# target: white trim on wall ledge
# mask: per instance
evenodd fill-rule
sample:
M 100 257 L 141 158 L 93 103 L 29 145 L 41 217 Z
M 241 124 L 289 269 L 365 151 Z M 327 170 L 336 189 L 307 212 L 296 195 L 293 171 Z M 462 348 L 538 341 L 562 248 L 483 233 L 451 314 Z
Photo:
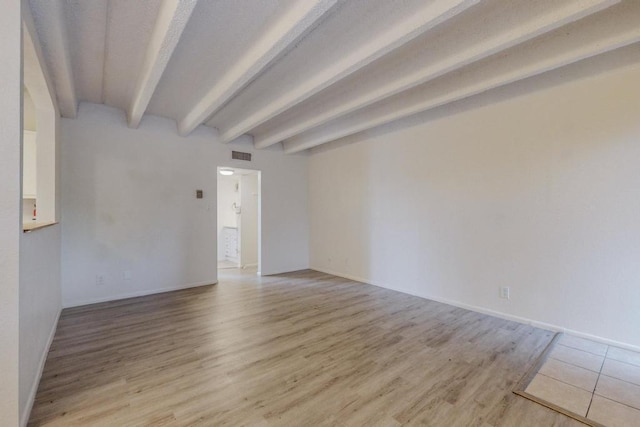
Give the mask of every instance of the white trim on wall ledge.
M 477 306 L 467 304 L 451 300 L 430 295 L 422 295 L 402 289 L 377 283 L 373 283 L 366 279 L 359 277 L 312 266 L 310 269 L 323 273 L 339 277 L 406 294 L 434 301 L 484 314 L 528 325 L 539 328 L 556 332 L 561 332 L 578 337 L 629 350 L 640 352 L 640 346 L 637 346 L 569 329 L 560 326 L 509 314 Z
M 169 292 L 204 286 L 212 286 L 217 284 L 218 280 L 214 280 L 210 281 L 206 281 L 173 287 L 160 288 L 152 290 L 146 290 L 142 291 L 116 295 L 79 301 L 63 302 L 63 308 L 70 308 L 99 303 L 107 302 L 156 294 Z

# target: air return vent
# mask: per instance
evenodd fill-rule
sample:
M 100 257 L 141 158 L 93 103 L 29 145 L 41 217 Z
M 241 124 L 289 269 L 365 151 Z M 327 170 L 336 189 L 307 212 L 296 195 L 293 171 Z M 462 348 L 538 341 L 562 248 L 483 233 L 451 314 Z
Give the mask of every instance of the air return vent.
M 252 155 L 251 153 L 242 152 L 236 151 L 232 151 L 232 159 L 238 160 L 251 161 Z

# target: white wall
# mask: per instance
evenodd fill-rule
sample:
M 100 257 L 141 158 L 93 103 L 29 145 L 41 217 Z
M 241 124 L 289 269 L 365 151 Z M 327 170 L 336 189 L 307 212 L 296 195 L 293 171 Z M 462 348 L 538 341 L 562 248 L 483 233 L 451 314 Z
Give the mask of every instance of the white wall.
M 226 176 L 218 174 L 217 192 L 218 210 L 217 228 L 218 244 L 218 260 L 225 260 L 224 245 L 224 240 L 222 234 L 223 227 L 238 227 L 238 216 L 232 204 L 240 205 L 239 188 L 239 175 Z
M 23 179 L 22 183 L 23 187 L 23 197 L 36 199 L 37 190 L 37 161 L 36 132 L 24 130 L 23 135 Z M 32 213 L 26 213 L 31 217 Z
M 61 309 L 61 274 L 60 270 L 61 256 L 61 241 L 60 224 L 21 234 L 20 245 L 20 305 L 19 309 L 20 351 L 20 391 L 19 402 L 22 426 L 26 424 L 33 403 L 48 351 L 55 332 Z M 23 199 L 23 221 L 31 222 L 34 199 Z M 51 206 L 48 214 L 52 214 L 59 194 L 50 194 Z M 56 150 L 55 134 L 46 136 Z M 55 163 L 47 166 L 51 175 L 56 175 Z M 54 111 L 49 111 L 51 122 L 57 122 Z M 42 204 L 38 197 L 38 210 Z M 38 211 L 38 219 L 42 218 Z M 49 222 L 55 218 L 49 217 Z
M 19 425 L 19 352 L 18 347 L 19 329 L 19 255 L 21 224 L 21 141 L 22 137 L 21 106 L 22 87 L 21 68 L 21 2 L 4 2 L 0 16 L 0 210 L 0 379 L 0 414 L 2 425 L 11 426 Z
M 258 241 L 259 199 L 259 182 L 257 173 L 252 173 L 241 176 L 240 181 L 241 208 L 240 223 L 240 260 L 242 267 L 253 267 L 258 266 Z
M 640 346 L 640 149 L 640 67 L 635 66 L 404 129 L 385 133 L 384 129 L 360 142 L 315 152 L 310 160 L 311 267 L 416 295 L 544 323 L 634 346 Z M 511 301 L 498 298 L 499 286 L 511 287 Z
M 202 127 L 185 139 L 177 135 L 174 121 L 146 115 L 139 129 L 128 129 L 123 112 L 105 106 L 82 103 L 77 120 L 62 119 L 62 176 L 63 252 L 62 261 L 63 305 L 69 306 L 201 284 L 215 283 L 217 279 L 216 208 L 216 170 L 217 166 L 248 167 L 248 163 L 230 160 L 232 149 L 253 151 L 250 145 L 218 143 L 214 130 Z M 263 274 L 271 274 L 308 267 L 307 156 L 284 156 L 280 150 L 256 151 L 250 167 L 263 170 Z M 199 200 L 194 196 L 197 189 L 203 189 L 205 198 Z M 97 286 L 96 275 L 104 276 L 104 284 Z M 125 272 L 130 272 L 130 280 L 125 279 Z
M 20 425 L 26 425 L 33 403 L 48 351 L 55 332 L 61 309 L 61 226 L 57 224 L 28 233 L 20 233 L 19 352 L 19 399 Z M 59 198 L 59 145 L 58 141 L 59 113 L 53 100 L 51 87 L 42 59 L 40 48 L 27 2 L 23 2 L 24 78 L 24 85 L 28 88 L 38 126 L 35 144 L 36 160 L 31 166 L 36 167 L 38 222 L 52 222 L 60 217 L 56 214 Z M 31 217 L 33 206 L 29 206 L 25 216 Z
M 37 118 L 36 109 L 33 101 L 27 89 L 24 87 L 23 94 L 23 128 L 26 130 L 35 132 L 37 129 Z
M 47 108 L 37 108 L 38 126 L 38 131 L 36 132 L 37 202 L 37 222 L 51 222 L 56 221 L 59 217 L 59 165 L 60 161 L 59 156 L 58 130 L 60 125 L 58 112 Z
M 20 409 L 22 425 L 26 424 L 35 396 L 48 351 L 55 332 L 61 309 L 61 288 L 60 277 L 61 243 L 60 224 L 22 234 L 20 252 Z
M 38 212 L 37 219 L 39 223 L 52 222 L 59 219 L 59 207 L 58 198 L 60 181 L 59 176 L 59 146 L 57 142 L 59 126 L 58 119 L 60 115 L 55 100 L 54 86 L 47 70 L 37 32 L 28 1 L 23 0 L 23 72 L 24 94 L 28 93 L 30 99 L 25 107 L 25 115 L 30 116 L 29 123 L 25 123 L 25 130 L 37 126 L 36 141 L 37 196 Z

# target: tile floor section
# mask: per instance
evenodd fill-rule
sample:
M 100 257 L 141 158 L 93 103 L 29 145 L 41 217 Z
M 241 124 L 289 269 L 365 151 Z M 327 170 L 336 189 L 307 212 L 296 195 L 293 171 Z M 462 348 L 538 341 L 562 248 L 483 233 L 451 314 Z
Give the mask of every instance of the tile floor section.
M 640 426 L 640 353 L 635 352 L 567 335 L 563 335 L 552 350 L 547 359 L 524 391 L 530 394 L 608 427 L 629 426 Z

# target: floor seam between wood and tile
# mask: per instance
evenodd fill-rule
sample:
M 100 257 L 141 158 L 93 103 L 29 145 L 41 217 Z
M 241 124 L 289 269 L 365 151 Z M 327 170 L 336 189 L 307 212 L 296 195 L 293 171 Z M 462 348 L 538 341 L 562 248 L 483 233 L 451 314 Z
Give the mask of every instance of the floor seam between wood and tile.
M 640 419 L 640 386 L 637 381 L 636 365 L 611 358 L 614 351 L 616 357 L 631 361 L 640 360 L 640 354 L 608 345 L 597 352 L 591 352 L 585 349 L 604 345 L 581 338 L 564 335 L 553 341 L 544 361 L 536 364 L 536 374 L 526 376 L 529 380 L 521 384 L 519 394 L 550 408 L 572 417 L 588 425 L 603 425 L 599 423 L 613 421 L 615 425 L 628 426 L 631 419 Z M 593 380 L 593 375 L 597 375 L 592 388 L 582 387 L 590 382 L 589 375 Z M 574 346 L 565 344 L 567 342 L 576 344 L 575 340 L 583 340 Z M 589 354 L 593 356 L 582 360 L 582 354 Z M 576 357 L 576 363 L 571 363 L 571 357 Z M 597 361 L 599 371 L 591 369 L 595 367 Z M 615 376 L 607 375 L 612 370 Z M 605 364 L 608 368 L 605 373 Z M 630 381 L 632 377 L 636 382 Z

